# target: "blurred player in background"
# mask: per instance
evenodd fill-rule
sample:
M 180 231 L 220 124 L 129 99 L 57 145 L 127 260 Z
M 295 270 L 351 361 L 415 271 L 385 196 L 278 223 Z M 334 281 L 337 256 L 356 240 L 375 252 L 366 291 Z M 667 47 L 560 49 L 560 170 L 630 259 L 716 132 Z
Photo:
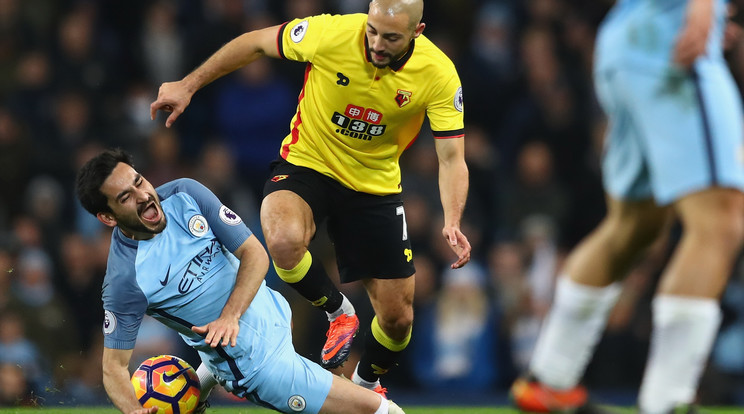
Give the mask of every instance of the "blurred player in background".
M 322 15 L 293 20 L 284 24 L 246 33 L 225 45 L 196 70 L 178 82 L 163 83 L 150 111 L 154 120 L 158 110 L 170 111 L 166 124 L 169 128 L 188 106 L 195 92 L 214 80 L 264 56 L 307 62 L 304 84 L 289 135 L 283 140 L 272 175 L 265 185 L 261 214 L 262 229 L 278 275 L 329 317 L 330 325 L 320 364 L 328 369 L 340 366 L 349 357 L 350 345 L 360 325 L 353 306 L 329 279 L 321 263 L 315 262 L 307 248 L 319 224 L 328 218 L 328 229 L 335 246 L 341 282 L 362 280 L 375 312 L 359 363 L 351 380 L 384 394 L 378 378 L 391 368 L 409 342 L 413 318 L 414 266 L 401 195 L 399 156 L 416 139 L 426 115 L 429 119 L 439 161 L 439 185 L 444 214 L 442 234 L 458 257 L 451 267 L 460 268 L 470 260 L 470 244 L 459 228 L 468 188 L 468 171 L 464 158 L 464 137 L 462 88 L 453 63 L 423 35 L 423 0 L 372 0 L 368 14 Z
M 724 0 L 621 0 L 614 6 L 600 28 L 596 43 L 594 82 L 601 103 L 610 121 L 603 164 L 604 186 L 608 196 L 608 214 L 602 223 L 570 254 L 558 284 L 553 307 L 544 324 L 530 366 L 530 375 L 517 381 L 511 391 L 517 406 L 527 411 L 556 411 L 585 406 L 587 392 L 578 385 L 621 289 L 618 283 L 637 259 L 665 228 L 669 214 L 676 214 L 683 227 L 683 235 L 662 275 L 653 303 L 653 335 L 638 402 L 642 414 L 693 412 L 697 387 L 722 318 L 718 302 L 741 247 L 744 230 L 744 176 L 742 138 L 742 108 L 739 95 L 722 53 L 726 13 Z
M 139 404 L 129 380 L 128 368 L 142 318 L 146 313 L 179 333 L 185 342 L 199 352 L 202 363 L 197 370 L 203 393 L 197 412 L 204 413 L 206 397 L 217 382 L 237 396 L 283 413 L 402 414 L 400 407 L 373 392 L 332 374 L 294 352 L 291 333 L 291 312 L 288 302 L 278 293 L 267 287 L 264 279 L 269 263 L 265 249 L 240 218 L 203 185 L 191 179 L 178 179 L 155 188 L 133 168 L 130 155 L 118 150 L 108 150 L 89 160 L 79 171 L 76 184 L 78 197 L 85 209 L 106 225 L 114 228 L 103 287 L 104 320 L 103 382 L 110 399 L 118 409 L 127 414 L 155 413 L 158 407 L 146 409 Z

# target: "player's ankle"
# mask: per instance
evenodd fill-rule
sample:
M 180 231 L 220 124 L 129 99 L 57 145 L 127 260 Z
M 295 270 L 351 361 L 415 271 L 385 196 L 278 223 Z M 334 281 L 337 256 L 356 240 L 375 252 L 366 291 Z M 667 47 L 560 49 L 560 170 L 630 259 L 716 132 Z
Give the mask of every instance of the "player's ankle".
M 328 316 L 329 322 L 334 320 L 343 314 L 350 316 L 355 315 L 355 309 L 351 302 L 347 299 L 345 295 L 342 294 L 343 299 L 340 307 L 336 311 L 332 312 L 326 312 Z
M 360 376 L 358 372 L 359 365 L 358 363 L 351 377 L 352 382 L 363 387 L 371 390 L 375 390 L 379 385 L 380 387 L 380 382 L 379 377 L 372 381 L 364 379 Z
M 375 413 L 373 414 L 388 414 L 389 412 L 389 404 L 388 400 L 380 396 L 380 403 L 379 407 Z

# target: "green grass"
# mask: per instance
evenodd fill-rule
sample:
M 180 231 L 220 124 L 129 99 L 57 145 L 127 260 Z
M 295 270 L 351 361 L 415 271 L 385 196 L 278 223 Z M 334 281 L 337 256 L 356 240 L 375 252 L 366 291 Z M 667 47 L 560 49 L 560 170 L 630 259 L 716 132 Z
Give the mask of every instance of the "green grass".
M 0 409 L 0 414 L 28 414 L 39 412 L 47 414 L 119 414 L 118 410 L 108 407 L 87 407 L 83 408 L 22 408 Z M 420 407 L 412 408 L 405 408 L 407 414 L 443 414 L 447 413 L 468 414 L 507 414 L 516 413 L 517 411 L 511 409 L 479 408 L 470 407 L 466 408 L 462 407 Z M 211 408 L 207 410 L 207 414 L 262 414 L 275 413 L 275 411 L 255 407 L 245 408 L 238 406 L 230 406 L 228 407 L 221 407 Z
M 467 407 L 457 406 L 445 407 L 407 406 L 403 408 L 407 414 L 518 414 L 517 410 L 505 407 Z M 0 408 L 0 414 L 30 414 L 39 412 L 46 414 L 118 414 L 119 411 L 109 406 L 103 407 L 71 407 L 65 408 L 61 407 L 49 408 Z M 228 406 L 213 407 L 207 410 L 207 414 L 263 414 L 274 413 L 274 411 L 251 406 L 243 407 L 239 405 L 232 405 Z M 719 414 L 744 414 L 744 407 L 738 408 L 704 408 L 702 413 Z M 634 409 L 614 407 L 621 413 L 626 414 L 635 413 Z
M 514 414 L 518 411 L 509 408 L 485 407 L 422 407 L 403 407 L 407 414 Z M 47 414 L 118 414 L 119 411 L 110 407 L 73 407 L 69 408 L 10 408 L 0 409 L 0 414 L 31 414 L 37 412 Z M 250 406 L 246 407 L 242 407 L 239 405 L 229 406 L 213 407 L 208 409 L 206 414 L 262 414 L 275 413 L 275 411 Z
M 510 408 L 482 407 L 422 407 L 403 407 L 407 414 L 513 414 L 518 412 Z M 0 414 L 29 414 L 37 412 L 48 414 L 116 414 L 120 411 L 110 407 L 73 407 L 69 408 L 10 408 L 0 409 Z M 231 406 L 213 407 L 207 410 L 207 414 L 262 414 L 275 413 L 275 411 L 260 408 L 250 407 L 242 407 L 238 405 Z

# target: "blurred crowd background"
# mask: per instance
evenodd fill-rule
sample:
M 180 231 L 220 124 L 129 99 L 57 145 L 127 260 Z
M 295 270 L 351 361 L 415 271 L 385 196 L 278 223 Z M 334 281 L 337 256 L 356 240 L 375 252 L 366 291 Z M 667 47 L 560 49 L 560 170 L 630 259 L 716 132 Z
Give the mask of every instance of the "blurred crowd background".
M 199 91 L 191 105 L 171 129 L 164 128 L 164 117 L 150 121 L 149 106 L 162 82 L 180 79 L 223 44 L 246 31 L 314 14 L 366 12 L 368 0 L 132 0 L 124 2 L 97 0 L 0 0 L 0 405 L 107 404 L 101 383 L 102 313 L 100 295 L 111 231 L 82 209 L 74 198 L 73 183 L 77 168 L 103 148 L 117 146 L 134 153 L 137 168 L 156 186 L 178 177 L 192 177 L 206 184 L 260 236 L 258 217 L 262 185 L 291 119 L 302 83 L 304 64 L 263 59 Z M 399 366 L 384 379 L 392 395 L 418 395 L 426 401 L 456 401 L 466 395 L 505 400 L 509 383 L 526 368 L 541 321 L 551 302 L 554 282 L 565 255 L 605 214 L 599 164 L 606 121 L 596 102 L 590 77 L 595 29 L 611 4 L 588 0 L 426 0 L 424 15 L 426 34 L 455 61 L 463 84 L 466 112 L 466 155 L 471 175 L 470 194 L 462 225 L 473 246 L 473 259 L 463 270 L 448 269 L 454 257 L 441 236 L 441 213 L 433 139 L 426 127 L 402 159 L 404 200 L 417 270 L 414 337 Z M 631 272 L 585 381 L 588 386 L 632 404 L 646 358 L 650 324 L 649 297 L 677 234 L 675 226 Z M 723 300 L 725 319 L 700 391 L 701 402 L 712 404 L 744 404 L 744 268 L 738 265 Z M 316 361 L 325 336 L 326 316 L 311 307 L 270 272 L 267 283 L 285 294 L 294 309 L 294 339 L 297 351 Z M 199 358 L 166 329 L 147 317 L 141 328 L 131 368 L 151 355 L 176 354 L 196 364 Z M 311 248 L 335 278 L 334 254 L 322 227 Z M 373 313 L 360 284 L 342 286 L 366 322 Z M 727 55 L 738 83 L 744 79 L 744 48 L 736 43 Z M 349 376 L 357 355 L 341 370 Z

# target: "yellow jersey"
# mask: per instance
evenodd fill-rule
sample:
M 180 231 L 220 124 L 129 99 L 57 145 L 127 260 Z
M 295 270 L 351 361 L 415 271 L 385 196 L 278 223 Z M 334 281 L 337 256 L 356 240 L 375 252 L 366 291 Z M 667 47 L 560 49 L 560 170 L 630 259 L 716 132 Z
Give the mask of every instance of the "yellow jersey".
M 307 63 L 303 88 L 300 94 L 296 113 L 291 121 L 289 133 L 282 142 L 279 154 L 290 163 L 309 168 L 331 177 L 352 190 L 379 195 L 399 193 L 401 189 L 400 156 L 417 138 L 426 115 L 436 139 L 460 138 L 464 136 L 462 89 L 455 67 L 449 58 L 427 38 L 422 35 L 414 40 L 404 57 L 384 68 L 377 68 L 370 61 L 366 45 L 366 14 L 335 15 L 324 14 L 287 22 L 280 29 L 277 41 L 278 52 L 282 58 Z

